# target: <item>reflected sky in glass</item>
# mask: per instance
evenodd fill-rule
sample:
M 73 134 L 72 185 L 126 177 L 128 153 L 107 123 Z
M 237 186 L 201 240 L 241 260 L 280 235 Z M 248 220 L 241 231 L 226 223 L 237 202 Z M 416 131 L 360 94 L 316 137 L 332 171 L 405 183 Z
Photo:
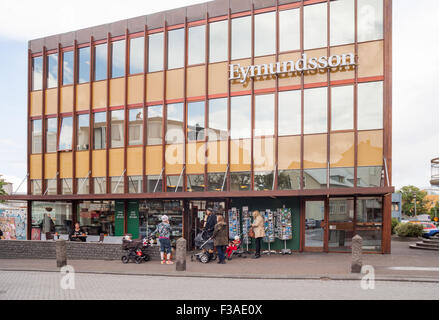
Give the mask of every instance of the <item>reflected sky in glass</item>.
M 310 5 L 304 7 L 304 50 L 325 47 L 327 46 L 327 3 L 322 4 Z
M 185 44 L 184 29 L 179 29 L 175 30 L 168 31 L 168 69 L 172 69 L 181 68 L 184 66 L 184 46 Z
M 249 17 L 244 17 L 240 18 L 232 19 L 232 55 L 231 59 L 233 60 L 251 57 L 251 39 L 252 35 L 251 26 L 251 17 L 247 16 Z
M 148 72 L 154 72 L 163 70 L 164 50 L 164 34 L 162 33 L 150 34 L 148 38 L 149 43 L 148 48 L 149 52 L 148 53 Z
M 48 70 L 47 77 L 47 88 L 53 88 L 57 87 L 58 75 L 58 54 L 52 54 L 47 56 L 47 64 L 48 62 L 47 69 Z
M 60 134 L 59 141 L 59 150 L 71 150 L 72 148 L 72 143 L 73 125 L 73 121 L 72 117 L 66 117 L 62 119 L 62 121 Z
M 90 81 L 90 47 L 79 48 L 79 77 L 78 79 L 79 83 L 85 83 Z
M 355 43 L 355 0 L 338 0 L 330 2 L 330 38 L 331 46 Z
M 130 68 L 129 73 L 132 74 L 143 73 L 144 71 L 144 48 L 145 46 L 144 37 L 138 37 L 140 38 L 135 38 L 130 40 Z
M 184 142 L 184 130 L 183 126 L 184 122 L 184 107 L 183 103 L 178 103 L 174 104 L 167 104 L 167 114 L 166 143 L 180 143 Z
M 95 46 L 95 76 L 94 80 L 96 81 L 105 80 L 107 77 L 107 44 L 103 44 Z
M 100 124 L 104 123 L 105 126 L 106 120 L 106 113 L 105 111 L 103 112 L 94 113 L 94 123 L 96 124 Z
M 205 25 L 201 25 L 203 26 L 198 26 L 189 28 L 188 33 L 188 64 L 191 65 L 201 64 L 205 62 L 205 54 L 206 56 L 205 47 L 205 29 L 206 31 Z
M 209 24 L 209 62 L 212 63 L 217 62 L 224 61 L 228 60 L 228 20 L 222 21 Z
M 261 56 L 266 55 L 275 54 L 276 50 L 276 11 L 267 13 L 255 15 L 255 56 Z
M 293 135 L 297 135 L 301 134 L 301 93 L 300 89 L 295 91 L 289 91 L 279 92 L 278 129 L 278 135 L 281 136 Z
M 307 134 L 322 133 L 327 132 L 327 87 L 322 88 L 308 89 L 304 90 L 304 133 Z
M 279 31 L 280 29 L 279 42 L 280 40 L 279 47 L 281 52 L 287 51 L 300 50 L 300 9 L 293 9 L 279 12 Z
M 354 127 L 354 87 L 352 86 L 331 87 L 331 131 L 344 130 L 352 130 Z
M 358 0 L 358 41 L 361 42 L 367 41 L 378 40 L 383 39 L 383 0 Z
M 112 78 L 124 77 L 125 73 L 125 45 L 126 41 L 125 40 L 121 40 L 112 43 Z
M 32 85 L 32 90 L 40 90 L 42 89 L 43 67 L 43 58 L 41 57 L 37 57 L 32 59 L 33 63 L 33 67 L 32 65 L 33 70 Z
M 147 130 L 148 132 L 147 137 L 147 141 L 148 145 L 162 145 L 162 125 L 163 113 L 163 109 L 162 105 L 157 105 L 155 106 L 151 106 L 147 108 L 147 113 L 148 111 L 147 118 L 148 118 L 147 125 Z
M 68 85 L 73 84 L 74 70 L 74 53 L 73 51 L 63 52 L 63 67 L 62 71 L 63 73 L 63 85 Z
M 227 98 L 223 98 L 219 99 L 215 99 L 209 100 L 209 129 L 211 129 L 215 132 L 210 133 L 209 138 L 210 141 L 222 140 L 227 138 L 228 126 L 228 102 Z
M 274 128 L 275 112 L 274 108 L 275 100 L 274 94 L 269 94 L 267 95 L 261 95 L 255 96 L 255 136 L 267 136 L 274 135 Z
M 190 141 L 194 141 L 198 140 L 199 141 L 204 140 L 205 116 L 205 104 L 204 101 L 188 103 L 188 117 L 187 121 L 188 139 Z
M 247 95 L 246 96 L 232 97 L 231 100 L 231 139 L 251 138 L 251 96 Z
M 364 130 L 383 129 L 383 82 L 372 82 L 370 83 L 364 83 L 358 84 L 358 130 Z

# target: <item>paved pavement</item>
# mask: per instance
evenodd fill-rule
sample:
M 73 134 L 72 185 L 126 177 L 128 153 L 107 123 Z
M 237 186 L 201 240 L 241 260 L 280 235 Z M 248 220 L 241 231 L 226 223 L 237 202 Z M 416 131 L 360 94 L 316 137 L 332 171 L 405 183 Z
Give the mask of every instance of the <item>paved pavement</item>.
M 298 253 L 294 253 L 290 256 L 273 255 L 254 260 L 250 258 L 245 259 L 236 257 L 225 265 L 219 265 L 214 262 L 203 264 L 196 261 L 192 262 L 188 259 L 186 272 L 175 272 L 175 265 L 162 265 L 157 261 L 151 261 L 137 265 L 133 263 L 123 264 L 119 261 L 71 260 L 67 262 L 79 273 L 84 273 L 132 275 L 204 277 L 254 278 L 289 279 L 314 279 L 327 278 L 344 280 L 359 279 L 364 275 L 350 274 L 351 254 Z M 432 251 L 414 250 L 409 248 L 410 243 L 393 241 L 392 246 L 392 255 L 371 254 L 363 256 L 363 264 L 373 266 L 377 280 L 388 280 L 431 281 L 439 282 L 439 253 Z M 55 260 L 12 260 L 0 259 L 0 270 L 7 271 L 44 271 L 59 272 Z

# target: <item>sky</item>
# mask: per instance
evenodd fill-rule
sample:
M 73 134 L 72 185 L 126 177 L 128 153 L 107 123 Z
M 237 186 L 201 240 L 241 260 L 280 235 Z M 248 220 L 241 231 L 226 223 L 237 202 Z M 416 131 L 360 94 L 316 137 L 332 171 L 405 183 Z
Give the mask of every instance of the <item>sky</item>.
M 18 1 L 0 1 L 0 174 L 10 182 L 14 183 L 15 191 L 26 175 L 26 141 L 27 133 L 26 124 L 27 102 L 27 45 L 30 40 L 166 10 L 206 2 L 202 0 L 173 0 L 161 1 L 129 0 L 125 1 L 107 0 L 77 0 L 73 2 L 54 0 L 22 0 Z M 417 0 L 415 6 L 412 0 L 393 0 L 393 185 L 398 189 L 405 185 L 413 185 L 423 188 L 429 187 L 430 174 L 430 160 L 439 156 L 439 99 L 436 98 L 439 86 L 436 80 L 439 70 L 439 64 L 435 64 L 434 54 L 439 53 L 439 41 L 435 41 L 439 28 L 437 21 L 439 14 L 439 1 L 425 0 Z M 26 192 L 24 183 L 18 192 Z M 83 10 L 86 6 L 90 10 Z

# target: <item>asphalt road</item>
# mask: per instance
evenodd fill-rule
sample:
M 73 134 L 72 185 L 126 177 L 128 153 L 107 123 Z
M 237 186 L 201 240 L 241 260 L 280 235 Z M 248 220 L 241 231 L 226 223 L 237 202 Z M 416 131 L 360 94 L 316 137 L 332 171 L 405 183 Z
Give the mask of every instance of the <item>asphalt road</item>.
M 368 299 L 376 300 L 389 299 L 413 299 L 417 300 L 428 299 L 439 299 L 439 287 L 437 283 L 409 282 L 375 282 L 375 289 L 365 290 L 361 288 L 361 281 L 307 280 L 255 280 L 191 278 L 187 277 L 175 278 L 145 276 L 92 274 L 76 274 L 73 281 L 60 273 L 42 272 L 1 271 L 0 276 L 0 300 L 6 300 L 10 299 L 19 300 L 48 299 L 73 300 L 79 299 L 84 300 L 94 299 L 111 300 L 116 299 L 127 300 L 144 299 L 148 300 L 167 299 L 201 300 L 206 299 L 228 300 L 233 299 L 258 300 L 309 299 L 340 299 L 345 300 Z M 60 284 L 67 285 L 74 286 L 74 289 L 63 289 Z

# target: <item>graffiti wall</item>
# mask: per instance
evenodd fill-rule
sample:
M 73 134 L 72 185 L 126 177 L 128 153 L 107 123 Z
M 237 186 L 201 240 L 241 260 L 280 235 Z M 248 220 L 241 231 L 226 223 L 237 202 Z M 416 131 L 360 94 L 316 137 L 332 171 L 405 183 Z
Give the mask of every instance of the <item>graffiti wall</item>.
M 27 212 L 27 208 L 10 208 L 8 209 L 0 210 L 0 229 L 2 230 L 4 239 L 9 240 L 26 240 L 26 232 Z

